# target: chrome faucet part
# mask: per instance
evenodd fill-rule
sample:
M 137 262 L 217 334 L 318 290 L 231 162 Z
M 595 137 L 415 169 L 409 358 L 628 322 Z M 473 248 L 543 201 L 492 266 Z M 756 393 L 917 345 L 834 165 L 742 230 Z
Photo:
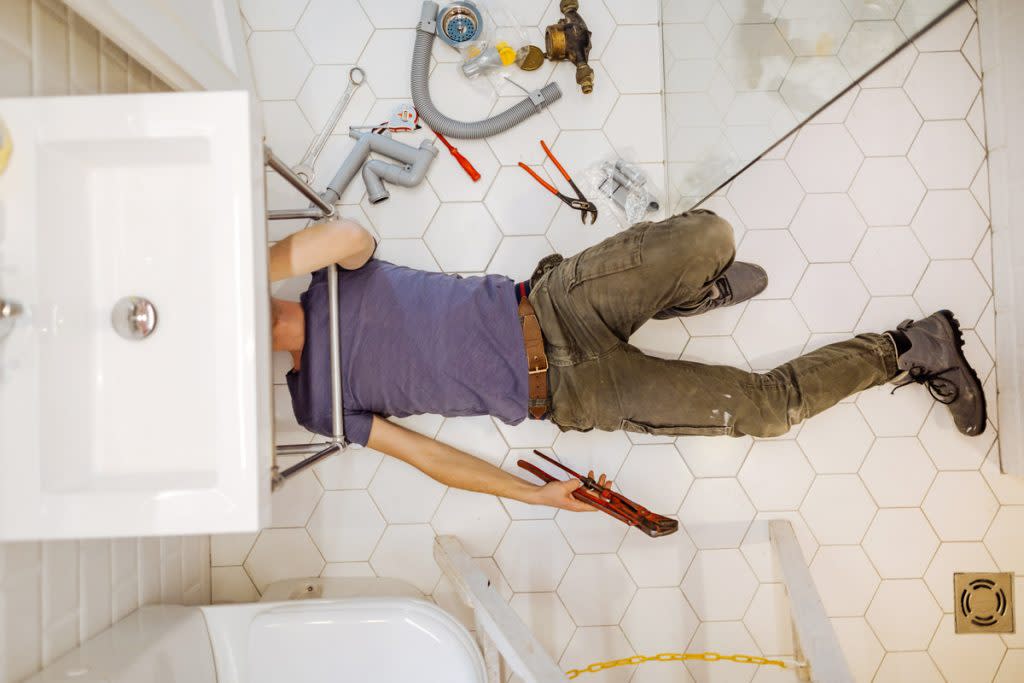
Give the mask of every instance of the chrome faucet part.
M 336 127 L 353 96 L 356 89 L 365 82 L 365 71 L 357 66 L 349 70 L 349 83 L 335 107 L 325 125 L 311 143 L 300 163 L 291 169 L 307 183 L 312 183 L 315 177 L 315 164 L 327 141 Z
M 129 340 L 141 340 L 151 335 L 155 330 L 158 322 L 156 309 L 150 301 L 141 297 L 128 296 L 120 299 L 116 302 L 111 314 L 111 322 L 114 329 L 122 338 Z
M 19 317 L 23 312 L 21 305 L 13 301 L 0 299 L 0 339 L 7 336 L 13 329 L 15 318 Z

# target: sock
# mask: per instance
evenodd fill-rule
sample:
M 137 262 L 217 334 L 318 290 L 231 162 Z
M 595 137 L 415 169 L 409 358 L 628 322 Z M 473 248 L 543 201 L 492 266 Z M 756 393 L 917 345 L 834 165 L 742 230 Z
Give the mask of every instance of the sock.
M 885 333 L 891 338 L 896 349 L 897 357 L 902 355 L 910 349 L 912 345 L 905 333 L 898 331 L 890 331 Z

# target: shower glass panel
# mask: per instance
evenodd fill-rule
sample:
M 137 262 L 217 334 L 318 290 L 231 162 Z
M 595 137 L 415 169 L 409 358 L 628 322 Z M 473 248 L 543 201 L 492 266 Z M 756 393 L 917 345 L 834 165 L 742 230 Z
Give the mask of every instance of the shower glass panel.
M 946 13 L 952 13 L 932 30 L 941 31 L 945 22 L 956 22 L 962 15 L 956 8 L 967 0 L 662 0 L 668 171 L 670 207 L 676 212 L 687 210 L 784 137 L 860 77 L 898 50 L 892 60 L 865 80 L 875 87 L 900 86 L 917 58 L 918 49 L 912 45 L 900 50 L 905 41 Z M 852 91 L 823 116 L 842 122 Z

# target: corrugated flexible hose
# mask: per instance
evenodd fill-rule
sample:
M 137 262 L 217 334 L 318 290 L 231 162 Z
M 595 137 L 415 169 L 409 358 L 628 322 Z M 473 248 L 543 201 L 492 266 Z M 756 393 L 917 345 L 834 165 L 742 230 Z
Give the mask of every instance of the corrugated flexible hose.
M 434 131 L 454 139 L 478 139 L 493 136 L 508 130 L 536 114 L 563 95 L 557 83 L 549 83 L 539 90 L 531 92 L 528 97 L 501 113 L 484 120 L 465 122 L 453 119 L 440 112 L 432 101 L 429 90 L 429 68 L 432 48 L 436 33 L 437 2 L 428 0 L 422 5 L 421 19 L 417 32 L 412 62 L 411 85 L 413 103 L 420 116 Z

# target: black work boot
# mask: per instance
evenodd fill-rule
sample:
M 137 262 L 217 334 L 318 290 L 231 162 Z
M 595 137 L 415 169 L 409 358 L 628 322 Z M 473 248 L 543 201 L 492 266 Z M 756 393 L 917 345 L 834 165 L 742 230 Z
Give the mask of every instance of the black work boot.
M 678 306 L 666 309 L 655 314 L 654 318 L 660 320 L 678 317 L 694 316 L 721 307 L 733 305 L 750 299 L 762 292 L 767 287 L 768 279 L 766 271 L 758 265 L 736 261 L 726 269 L 724 273 L 715 280 L 709 297 L 695 306 L 689 307 Z
M 964 341 L 958 322 L 949 310 L 941 310 L 919 321 L 907 320 L 900 324 L 895 332 L 890 332 L 898 352 L 898 367 L 902 372 L 894 381 L 897 389 L 912 383 L 925 384 L 935 399 L 948 407 L 954 422 L 962 434 L 975 437 L 985 432 L 987 421 L 986 400 L 981 382 L 963 354 Z

